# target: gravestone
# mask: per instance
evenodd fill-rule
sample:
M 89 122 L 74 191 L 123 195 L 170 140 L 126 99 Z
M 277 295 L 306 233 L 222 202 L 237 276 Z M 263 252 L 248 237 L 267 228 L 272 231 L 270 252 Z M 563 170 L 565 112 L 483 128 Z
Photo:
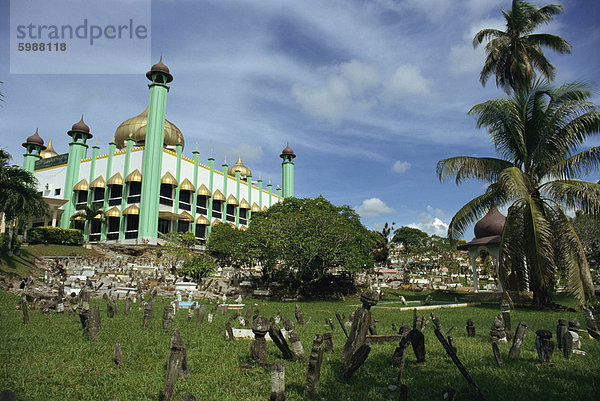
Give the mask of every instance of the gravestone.
M 558 324 L 556 329 L 556 333 L 557 345 L 559 349 L 562 349 L 563 343 L 563 339 L 564 335 L 568 332 L 567 320 L 565 319 L 558 319 Z
M 0 393 L 0 401 L 17 401 L 17 399 L 16 395 L 13 391 L 9 390 L 5 390 Z
M 118 315 L 119 314 L 117 301 L 116 300 L 115 298 L 112 298 L 112 302 L 114 310 L 114 314 Z M 118 298 L 118 295 L 117 296 Z
M 404 334 L 399 343 L 399 346 L 395 350 L 394 354 L 392 357 L 392 363 L 399 368 L 399 372 L 397 378 L 397 383 L 401 383 L 402 374 L 404 367 L 406 355 L 406 351 L 410 342 L 410 337 L 409 332 Z
M 499 339 L 497 330 L 493 329 L 490 334 L 491 338 L 492 349 L 495 360 L 498 366 L 501 367 L 502 365 L 502 360 L 498 345 L 498 341 Z
M 107 303 L 107 307 L 106 311 L 107 315 L 109 318 L 113 318 L 115 313 L 113 305 L 111 301 L 109 300 Z
M 286 341 L 278 325 L 275 321 L 272 321 L 269 330 L 269 334 L 274 343 L 279 349 L 282 353 L 284 359 L 290 360 L 294 360 L 294 355 Z
M 431 305 L 432 301 L 432 297 L 431 295 L 427 295 L 427 296 L 423 304 L 427 306 L 430 305 Z
M 190 371 L 187 362 L 186 348 L 184 343 L 177 328 L 176 328 L 171 331 L 171 341 L 170 348 L 171 352 L 168 360 L 165 384 L 165 389 L 163 393 L 163 401 L 173 401 L 174 389 L 177 379 L 180 377 L 184 379 L 190 375 Z
M 303 313 L 297 303 L 295 306 L 295 316 L 299 325 L 303 325 L 304 323 Z
M 503 322 L 501 318 L 501 315 L 498 315 L 495 319 L 491 328 L 491 331 L 496 330 L 497 331 L 498 341 L 501 342 L 507 342 L 506 330 L 505 329 Z
M 130 311 L 131 305 L 131 299 L 128 297 L 127 297 L 124 304 L 124 308 L 123 312 L 125 317 L 128 317 Z
M 280 361 L 278 361 L 271 366 L 271 388 L 270 401 L 285 401 L 285 365 Z
M 332 331 L 335 331 L 335 329 L 332 318 L 329 318 L 329 317 L 325 319 L 326 324 L 329 326 Z
M 404 296 L 400 296 L 399 298 L 402 305 L 405 306 L 407 305 L 407 302 Z
M 197 309 L 196 307 L 195 313 L 196 323 L 203 323 L 203 321 L 207 311 L 207 307 L 206 304 L 201 304 Z
M 512 345 L 509 352 L 509 360 L 518 360 L 520 356 L 520 350 L 527 332 L 528 328 L 526 322 L 520 322 L 516 330 Z
M 510 303 L 505 299 L 503 299 L 501 303 L 501 311 L 502 319 L 503 321 L 506 334 L 507 340 L 513 339 L 513 335 L 511 326 Z
M 341 327 L 346 338 L 348 338 L 348 334 L 347 332 L 342 318 L 338 312 L 335 313 L 335 314 L 338 321 Z
M 246 324 L 246 325 L 250 324 L 250 320 L 253 314 L 254 310 L 254 306 L 252 305 L 250 305 L 248 309 L 246 311 L 244 316 L 244 320 Z
M 258 318 L 260 313 L 258 308 L 255 308 L 253 313 L 252 320 L 254 320 Z
M 25 294 L 23 294 L 20 299 L 20 306 L 23 316 L 23 324 L 27 324 L 29 321 L 28 311 L 27 306 L 27 302 Z
M 275 316 L 274 320 L 276 324 L 279 324 L 281 322 L 282 318 L 281 309 L 278 309 L 277 315 Z
M 192 394 L 188 392 L 188 393 L 183 394 L 181 401 L 197 401 L 197 398 Z
M 310 322 L 312 318 L 312 316 L 309 316 L 307 320 L 306 318 L 304 325 L 302 326 L 301 333 L 305 333 L 304 332 L 308 326 L 308 325 Z
M 552 340 L 552 333 L 548 330 L 537 330 L 536 333 L 537 337 L 535 343 L 536 348 L 538 355 L 539 361 L 544 364 L 549 364 L 551 360 L 555 346 Z
M 195 314 L 196 309 L 196 305 L 195 303 L 191 303 L 190 307 L 188 309 L 188 322 L 190 322 L 194 316 Z
M 143 323 L 142 328 L 145 329 L 148 327 L 153 314 L 153 304 L 149 303 L 145 303 L 144 307 L 143 318 Z
M 333 334 L 328 332 L 323 334 L 323 340 L 325 348 L 325 351 L 331 352 L 335 352 L 334 351 Z
M 89 336 L 92 341 L 98 341 L 101 328 L 100 313 L 98 306 L 94 306 L 90 309 L 87 324 L 87 329 Z
M 162 327 L 163 332 L 168 332 L 172 323 L 174 316 L 174 308 L 172 304 L 166 304 L 164 308 L 163 314 Z
M 226 328 L 227 338 L 231 341 L 235 340 L 232 327 L 230 322 L 226 322 Z
M 286 331 L 290 331 L 294 329 L 294 324 L 291 319 L 287 318 L 288 317 L 283 317 L 282 322 L 283 326 Z
M 264 317 L 258 317 L 252 324 L 252 331 L 256 337 L 251 344 L 250 349 L 250 354 L 252 359 L 258 361 L 261 365 L 265 362 L 267 354 L 267 343 L 265 337 L 269 330 L 270 325 L 268 320 Z
M 596 331 L 598 331 L 598 325 L 596 320 L 591 310 L 587 308 L 584 308 L 586 319 L 587 328 Z
M 314 338 L 309 360 L 305 390 L 305 394 L 307 398 L 314 398 L 317 394 L 320 383 L 320 373 L 323 357 L 323 339 L 320 334 L 316 334 Z
M 290 342 L 291 348 L 294 355 L 294 360 L 299 360 L 304 363 L 307 361 L 304 352 L 303 347 L 298 334 L 293 328 L 289 334 L 288 338 Z
M 409 333 L 410 340 L 413 350 L 418 363 L 422 363 L 425 362 L 425 339 L 423 334 L 420 330 L 416 329 L 412 329 Z
M 116 365 L 121 365 L 122 363 L 122 351 L 120 343 L 116 342 L 114 345 L 114 361 Z
M 355 371 L 362 365 L 368 356 L 371 348 L 365 342 L 367 334 L 371 321 L 371 313 L 370 308 L 378 303 L 379 295 L 375 290 L 367 290 L 361 294 L 361 301 L 363 306 L 355 311 L 354 317 L 351 329 L 346 342 L 342 351 L 341 360 L 345 380 L 350 378 Z
M 562 348 L 565 359 L 569 359 L 573 352 L 574 346 L 573 336 L 571 331 L 568 331 L 563 335 L 562 340 Z

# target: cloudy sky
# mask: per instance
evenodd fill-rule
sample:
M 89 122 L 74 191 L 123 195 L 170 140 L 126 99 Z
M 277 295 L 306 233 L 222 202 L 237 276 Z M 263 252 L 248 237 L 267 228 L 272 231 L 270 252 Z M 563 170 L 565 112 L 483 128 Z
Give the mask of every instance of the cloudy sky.
M 289 143 L 296 153 L 295 178 L 296 197 L 324 196 L 336 204 L 347 204 L 357 209 L 368 228 L 380 228 L 385 221 L 418 227 L 429 233 L 444 234 L 453 214 L 466 202 L 485 190 L 480 181 L 460 185 L 438 182 L 434 169 L 438 160 L 457 155 L 493 156 L 486 131 L 476 129 L 474 118 L 466 114 L 477 103 L 504 96 L 491 79 L 484 89 L 478 79 L 484 56 L 483 49 L 472 49 L 473 34 L 485 27 L 503 28 L 500 10 L 509 8 L 511 0 L 305 0 L 301 1 L 265 0 L 152 0 L 151 17 L 151 62 L 156 62 L 161 55 L 175 77 L 168 96 L 167 116 L 185 135 L 187 156 L 197 146 L 204 162 L 212 151 L 218 162 L 234 162 L 239 153 L 256 178 L 281 183 L 280 151 Z M 83 114 L 103 152 L 120 122 L 141 112 L 149 101 L 145 67 L 137 74 L 109 74 L 115 67 L 107 62 L 105 75 L 38 75 L 10 74 L 9 64 L 9 0 L 0 0 L 0 90 L 6 97 L 0 108 L 0 145 L 22 162 L 22 142 L 37 129 L 44 140 L 52 139 L 58 153 L 67 152 L 67 130 Z M 556 83 L 585 79 L 600 89 L 600 2 L 587 0 L 561 0 L 566 11 L 541 30 L 565 37 L 574 47 L 571 55 L 558 55 L 546 50 L 546 55 L 557 68 Z M 588 146 L 600 145 L 597 136 Z

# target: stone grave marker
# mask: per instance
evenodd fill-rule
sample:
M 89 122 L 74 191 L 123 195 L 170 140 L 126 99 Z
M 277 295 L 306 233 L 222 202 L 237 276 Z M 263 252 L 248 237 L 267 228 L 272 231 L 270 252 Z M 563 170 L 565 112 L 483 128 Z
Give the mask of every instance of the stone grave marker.
M 288 331 L 294 330 L 294 324 L 291 319 L 287 318 L 288 317 L 283 317 L 282 322 L 282 324 L 285 330 Z
M 410 342 L 410 331 L 405 333 L 401 339 L 399 345 L 396 349 L 392 358 L 392 363 L 399 368 L 399 372 L 397 378 L 397 383 L 401 383 L 402 373 L 404 368 L 406 355 L 406 351 Z
M 568 331 L 563 335 L 562 340 L 562 348 L 565 359 L 569 359 L 573 352 L 574 346 L 573 336 L 571 331 Z
M 270 401 L 285 401 L 285 365 L 280 361 L 278 361 L 271 366 L 271 388 Z
M 294 360 L 299 360 L 304 363 L 307 361 L 300 338 L 297 332 L 293 328 L 289 333 L 288 338 L 290 342 L 291 348 L 294 355 Z
M 197 401 L 197 398 L 192 394 L 188 392 L 184 394 L 183 395 L 181 401 Z
M 320 373 L 323 357 L 323 339 L 320 334 L 316 334 L 314 338 L 312 347 L 309 359 L 305 392 L 306 397 L 310 399 L 316 397 L 320 383 Z
M 327 325 L 329 326 L 332 331 L 336 331 L 335 330 L 334 324 L 332 318 L 327 317 L 325 320 Z
M 120 343 L 116 342 L 114 345 L 114 361 L 116 365 L 122 365 L 122 349 Z
M 410 342 L 412 346 L 417 362 L 421 363 L 425 362 L 425 354 L 426 356 L 425 347 L 425 339 L 423 334 L 420 330 L 416 329 L 412 329 L 409 334 L 410 338 Z
M 113 296 L 112 301 L 112 302 L 114 310 L 114 314 L 118 315 L 119 313 L 117 301 Z M 118 299 L 118 294 L 117 297 Z
M 544 364 L 549 364 L 551 360 L 555 346 L 552 340 L 552 333 L 548 330 L 537 330 L 536 333 L 537 337 L 536 338 L 535 344 L 538 355 L 539 361 Z
M 334 351 L 333 334 L 329 332 L 323 334 L 323 340 L 325 348 L 325 351 L 331 352 L 335 352 Z
M 492 349 L 495 360 L 498 366 L 501 367 L 502 365 L 502 360 L 498 345 L 499 336 L 497 330 L 493 329 L 490 334 L 491 338 Z
M 17 399 L 16 395 L 13 391 L 9 390 L 5 390 L 0 393 L 0 401 L 17 401 Z
M 113 318 L 115 313 L 113 305 L 111 301 L 109 300 L 107 303 L 106 313 L 109 318 Z
M 20 308 L 22 312 L 23 316 L 23 324 L 27 324 L 29 321 L 28 310 L 27 306 L 27 302 L 25 294 L 23 294 L 20 299 Z
M 148 327 L 153 314 L 153 304 L 151 303 L 146 303 L 144 304 L 143 313 L 143 323 L 142 328 L 145 329 Z
M 475 337 L 475 327 L 473 322 L 472 319 L 468 319 L 466 325 L 467 336 L 470 337 Z
M 526 322 L 520 322 L 516 330 L 512 345 L 509 352 L 509 360 L 518 360 L 520 356 L 520 350 L 527 332 L 528 328 Z
M 98 341 L 101 328 L 100 312 L 98 306 L 94 306 L 90 309 L 87 324 L 87 329 L 89 337 L 93 341 Z
M 503 299 L 501 303 L 501 313 L 504 326 L 506 334 L 507 340 L 513 339 L 513 335 L 511 325 L 510 304 L 507 299 Z
M 294 360 L 294 355 L 280 329 L 277 323 L 273 320 L 270 325 L 269 332 L 270 337 L 278 348 L 279 348 L 282 353 L 284 359 L 290 360 Z
M 235 340 L 234 339 L 234 336 L 232 327 L 230 321 L 226 322 L 226 328 L 227 338 L 231 341 Z
M 564 335 L 568 332 L 567 320 L 565 319 L 558 319 L 558 324 L 556 329 L 556 333 L 557 345 L 559 349 L 562 349 L 563 343 L 563 339 Z
M 298 324 L 302 326 L 304 323 L 303 313 L 297 303 L 295 306 L 295 316 L 297 320 Z
M 195 311 L 196 323 L 203 323 L 203 321 L 207 311 L 207 307 L 206 304 L 201 304 Z
M 593 331 L 597 331 L 599 330 L 597 322 L 591 310 L 587 308 L 584 308 L 586 319 L 587 328 L 593 330 Z
M 252 331 L 256 337 L 253 341 L 250 346 L 250 354 L 252 359 L 258 361 L 260 365 L 265 362 L 267 354 L 267 343 L 265 337 L 269 330 L 270 325 L 268 320 L 264 317 L 260 317 L 253 321 L 252 326 Z
M 304 332 L 308 326 L 311 321 L 312 317 L 313 316 L 308 316 L 308 319 L 306 319 L 304 324 L 301 329 L 301 333 L 305 333 Z
M 124 308 L 123 312 L 125 317 L 128 317 L 131 307 L 131 301 L 130 297 L 127 297 L 124 304 Z
M 166 304 L 163 311 L 162 328 L 163 332 L 168 332 L 172 323 L 174 316 L 174 308 L 172 304 Z
M 370 351 L 370 347 L 365 344 L 367 334 L 371 321 L 371 313 L 370 308 L 378 303 L 379 295 L 375 290 L 367 290 L 361 294 L 361 301 L 363 306 L 355 311 L 355 313 L 351 329 L 346 342 L 342 351 L 341 360 L 345 380 L 350 378 L 355 371 L 364 363 Z
M 180 377 L 184 379 L 190 375 L 190 371 L 187 362 L 187 357 L 186 348 L 184 343 L 177 328 L 176 328 L 171 331 L 171 341 L 170 348 L 171 352 L 168 360 L 165 384 L 165 388 L 163 394 L 163 401 L 173 401 L 174 389 L 177 379 Z
M 346 338 L 348 338 L 348 334 L 347 332 L 342 318 L 338 312 L 335 313 L 335 314 L 338 321 Z

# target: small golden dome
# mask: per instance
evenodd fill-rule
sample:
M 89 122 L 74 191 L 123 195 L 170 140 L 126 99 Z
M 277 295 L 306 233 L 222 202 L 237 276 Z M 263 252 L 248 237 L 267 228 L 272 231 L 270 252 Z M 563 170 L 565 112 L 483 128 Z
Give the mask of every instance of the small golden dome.
M 50 158 L 53 157 L 58 156 L 58 154 L 53 148 L 52 144 L 52 140 L 50 139 L 47 146 L 46 145 L 46 149 L 41 151 L 40 154 L 40 156 L 44 159 Z
M 240 176 L 243 180 L 247 177 L 252 175 L 251 170 L 244 165 L 241 159 L 241 156 L 238 155 L 238 158 L 235 164 L 231 166 L 228 170 L 228 175 L 235 177 L 235 172 L 239 170 L 240 172 Z
M 140 114 L 125 121 L 119 125 L 114 134 L 114 140 L 118 148 L 121 149 L 125 147 L 125 140 L 128 138 L 133 138 L 137 145 L 145 142 L 147 121 L 148 111 L 148 107 Z M 165 119 L 164 136 L 164 147 L 173 147 L 179 144 L 184 145 L 185 141 L 183 135 L 177 126 Z

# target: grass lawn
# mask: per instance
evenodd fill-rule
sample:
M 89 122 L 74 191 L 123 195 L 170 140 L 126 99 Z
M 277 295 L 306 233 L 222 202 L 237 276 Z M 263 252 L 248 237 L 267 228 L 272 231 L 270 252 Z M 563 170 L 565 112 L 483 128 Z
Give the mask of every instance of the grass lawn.
M 37 245 L 24 246 L 21 248 L 20 255 L 9 256 L 5 253 L 0 253 L 0 271 L 8 275 L 28 276 L 31 270 L 34 266 L 34 260 L 36 257 L 49 256 L 95 256 L 99 254 L 93 250 L 85 248 L 81 246 L 55 245 L 35 244 Z
M 164 387 L 165 371 L 169 353 L 170 334 L 161 331 L 162 310 L 168 300 L 158 300 L 149 329 L 141 330 L 142 312 L 135 303 L 128 318 L 122 315 L 123 300 L 119 304 L 120 314 L 111 319 L 106 316 L 106 301 L 96 299 L 91 303 L 100 306 L 102 325 L 100 340 L 94 343 L 82 336 L 78 314 L 44 315 L 39 311 L 30 311 L 30 323 L 23 326 L 21 312 L 15 309 L 18 297 L 0 292 L 0 379 L 0 390 L 12 389 L 20 400 L 36 401 L 61 400 L 159 400 Z M 555 333 L 558 318 L 577 318 L 585 323 L 583 313 L 558 313 L 517 309 L 512 311 L 513 330 L 520 321 L 526 321 L 530 328 L 522 348 L 520 361 L 508 361 L 509 344 L 499 345 L 504 362 L 500 369 L 494 361 L 488 333 L 494 317 L 499 311 L 498 304 L 474 307 L 438 310 L 437 314 L 446 329 L 457 326 L 453 334 L 459 357 L 488 400 L 594 400 L 600 393 L 600 342 L 582 339 L 582 348 L 588 356 L 574 355 L 567 361 L 557 348 L 553 358 L 554 366 L 539 366 L 534 346 L 535 330 L 545 328 Z M 270 393 L 270 371 L 259 367 L 244 369 L 239 365 L 249 362 L 250 340 L 227 341 L 219 335 L 218 325 L 224 325 L 228 315 L 216 315 L 213 324 L 187 322 L 187 310 L 179 310 L 172 327 L 178 327 L 186 345 L 191 377 L 177 382 L 175 400 L 180 400 L 183 393 L 190 392 L 200 400 L 267 400 Z M 318 400 L 397 400 L 399 393 L 387 388 L 396 381 L 398 370 L 390 364 L 397 343 L 374 344 L 364 365 L 346 382 L 341 379 L 340 352 L 346 340 L 338 325 L 334 334 L 335 352 L 324 354 Z M 418 365 L 410 347 L 402 380 L 408 387 L 408 400 L 438 400 L 443 390 L 449 386 L 458 391 L 456 400 L 471 400 L 473 393 L 439 343 L 430 324 L 424 331 L 426 342 L 426 362 Z M 300 338 L 308 358 L 314 334 L 330 331 L 324 320 L 337 311 L 348 315 L 359 301 L 356 297 L 343 301 L 317 301 L 300 303 L 305 317 L 312 316 L 312 321 Z M 299 362 L 286 361 L 286 400 L 303 400 L 307 366 Z M 379 320 L 378 334 L 392 334 L 391 323 L 412 322 L 412 312 L 373 308 L 373 316 Z M 293 318 L 294 304 L 253 300 L 263 316 L 274 316 L 280 307 L 283 315 Z M 123 366 L 112 363 L 114 342 L 120 342 L 123 352 Z M 282 356 L 273 343 L 269 341 L 268 364 L 273 363 Z M 465 322 L 469 318 L 473 319 L 477 332 L 475 339 L 466 337 Z M 397 292 L 390 291 L 381 302 L 397 301 Z M 424 299 L 426 293 L 405 295 L 407 299 Z M 434 300 L 442 300 L 441 296 L 434 294 Z

